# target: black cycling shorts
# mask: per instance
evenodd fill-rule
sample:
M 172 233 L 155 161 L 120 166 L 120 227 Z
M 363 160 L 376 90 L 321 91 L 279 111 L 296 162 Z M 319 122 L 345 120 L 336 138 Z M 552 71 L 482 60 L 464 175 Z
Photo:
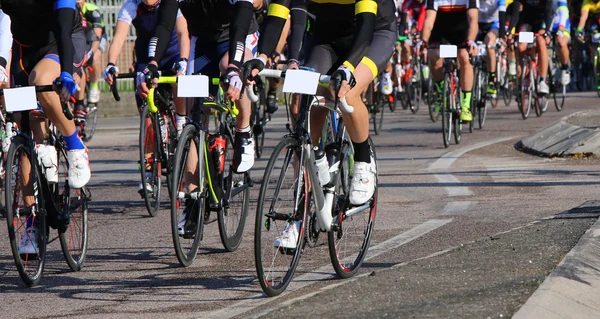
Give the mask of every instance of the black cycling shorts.
M 442 44 L 448 44 L 455 45 L 459 47 L 466 47 L 466 43 L 468 39 L 468 20 L 466 11 L 462 11 L 460 12 L 438 12 L 436 18 L 429 41 L 430 45 L 436 46 Z
M 319 30 L 315 29 L 313 43 L 305 67 L 312 68 L 317 72 L 323 74 L 332 74 L 345 60 L 353 44 L 354 35 L 348 35 L 332 41 L 322 41 L 316 35 L 326 33 L 326 30 Z M 390 59 L 394 50 L 397 37 L 396 23 L 394 20 L 387 29 L 379 29 L 374 32 L 370 47 L 361 62 L 368 66 L 372 73 L 374 78 L 383 70 Z
M 545 13 L 543 9 L 536 10 L 527 7 L 523 7 L 523 11 L 520 12 L 519 17 L 519 21 L 517 24 L 516 29 L 518 32 L 522 31 L 526 31 L 537 32 L 541 30 L 546 30 Z
M 57 46 L 56 42 L 43 46 L 30 46 L 21 44 L 16 41 L 13 41 L 12 53 L 13 59 L 11 66 L 11 75 L 15 86 L 29 86 L 29 75 L 36 65 L 43 59 L 50 59 L 56 62 L 60 65 Z M 73 64 L 74 68 L 73 72 L 81 74 L 82 66 L 85 64 L 87 43 L 84 31 L 80 31 L 72 35 L 74 49 Z

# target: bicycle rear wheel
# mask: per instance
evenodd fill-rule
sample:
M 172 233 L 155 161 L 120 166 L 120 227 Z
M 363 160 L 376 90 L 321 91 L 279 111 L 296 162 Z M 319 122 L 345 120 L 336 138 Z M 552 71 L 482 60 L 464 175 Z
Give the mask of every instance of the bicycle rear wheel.
M 554 77 L 553 76 L 552 80 L 551 90 L 555 106 L 558 112 L 562 111 L 564 105 L 566 94 L 566 86 L 560 82 L 561 72 L 564 71 L 557 66 Z M 549 74 L 553 74 L 550 71 Z
M 470 105 L 470 110 L 473 118 L 477 117 L 478 108 L 478 104 L 481 97 L 480 96 L 481 88 L 480 90 L 481 82 L 481 71 L 477 64 L 473 67 L 474 71 L 474 82 L 472 87 L 472 91 Z M 475 127 L 474 121 L 469 121 L 469 132 L 472 133 Z
M 254 246 L 255 261 L 258 279 L 263 291 L 269 296 L 275 296 L 281 294 L 291 282 L 299 262 L 304 245 L 309 193 L 305 179 L 306 173 L 302 161 L 302 151 L 298 140 L 292 137 L 286 137 L 275 148 L 266 167 L 259 195 L 256 216 Z M 286 243 L 281 236 L 284 229 L 293 235 Z
M 440 112 L 442 115 L 442 130 L 444 146 L 447 148 L 449 147 L 451 138 L 452 131 L 453 115 L 450 109 L 450 102 L 451 94 L 449 86 L 450 78 L 449 76 L 445 76 L 444 84 L 443 85 L 442 102 L 440 108 Z
M 534 85 L 534 81 L 532 79 L 533 75 L 531 74 L 532 70 L 527 70 L 527 61 L 524 59 L 521 70 L 521 94 L 520 101 L 521 101 L 519 109 L 522 115 L 522 119 L 527 119 L 529 115 L 531 109 L 532 97 L 532 86 Z
M 373 233 L 378 194 L 378 179 L 376 174 L 375 179 L 375 192 L 372 199 L 363 205 L 364 210 L 351 215 L 347 213 L 352 213 L 347 204 L 349 194 L 348 189 L 344 188 L 342 181 L 350 178 L 350 170 L 344 168 L 348 166 L 345 162 L 349 160 L 350 151 L 349 147 L 346 143 L 342 148 L 340 161 L 344 169 L 341 169 L 338 175 L 338 180 L 336 186 L 336 193 L 338 197 L 337 203 L 334 208 L 334 220 L 331 231 L 328 232 L 328 242 L 330 258 L 334 269 L 337 275 L 342 278 L 349 278 L 355 275 L 360 268 L 366 256 Z M 377 168 L 377 159 L 373 142 L 369 138 L 369 143 L 371 147 L 371 155 Z
M 187 125 L 181 133 L 174 159 L 174 172 L 170 175 L 171 181 L 171 225 L 173 242 L 177 258 L 181 265 L 186 267 L 192 264 L 196 257 L 199 245 L 202 238 L 204 219 L 204 214 L 207 208 L 205 179 L 204 178 L 204 156 L 198 159 L 198 149 L 200 141 L 205 142 L 199 136 L 197 129 L 194 125 Z M 197 177 L 192 176 L 195 169 Z M 191 173 L 185 172 L 188 167 Z M 190 186 L 190 183 L 195 183 L 195 186 Z
M 488 75 L 482 72 L 480 75 L 480 102 L 476 105 L 478 122 L 480 131 L 483 128 L 487 114 L 487 95 L 488 79 Z M 490 104 L 492 104 L 492 107 L 496 107 L 493 102 L 494 98 L 490 97 Z M 496 100 L 498 96 L 496 93 Z M 476 116 L 473 114 L 473 118 Z M 497 106 L 497 99 L 496 104 Z
M 46 248 L 48 237 L 47 213 L 43 206 L 43 192 L 36 163 L 32 164 L 32 155 L 28 146 L 30 141 L 21 136 L 16 136 L 12 141 L 7 157 L 6 176 L 4 182 L 7 224 L 11 249 L 19 275 L 27 286 L 31 287 L 38 285 L 41 279 L 46 258 Z M 37 196 L 34 197 L 33 188 L 38 190 Z M 19 248 L 22 241 L 24 244 L 21 252 Z
M 155 217 L 160 209 L 161 181 L 161 161 L 160 157 L 162 140 L 160 125 L 158 119 L 159 113 L 151 114 L 146 106 L 142 112 L 140 126 L 139 146 L 140 152 L 140 167 L 142 188 L 139 192 L 144 200 L 147 210 L 150 216 Z
M 428 110 L 431 121 L 435 123 L 438 119 L 439 115 L 439 111 L 437 109 L 436 111 L 435 103 L 437 96 L 437 95 L 436 91 L 434 87 L 433 81 L 430 76 L 426 82 L 427 92 L 427 96 L 426 103 L 428 107 Z
M 462 128 L 463 124 L 457 111 L 461 109 L 461 92 L 459 88 L 458 83 L 456 83 L 456 88 L 453 92 L 454 104 L 452 115 L 453 123 L 453 127 L 454 139 L 456 144 L 460 144 L 462 137 Z
M 97 103 L 87 104 L 88 110 L 86 117 L 86 122 L 80 125 L 80 132 L 82 140 L 86 142 L 90 141 L 93 137 L 95 133 L 97 124 L 98 110 Z
M 512 101 L 512 97 L 514 89 L 514 82 L 508 74 L 507 72 L 505 75 L 505 83 L 503 87 L 502 93 L 505 105 L 505 106 L 509 106 L 511 101 Z
M 233 169 L 233 142 L 228 134 L 222 136 L 226 141 L 225 172 L 223 172 L 222 183 L 224 196 L 222 202 L 222 209 L 217 213 L 220 237 L 223 245 L 226 250 L 230 252 L 237 250 L 242 240 L 246 220 L 248 212 L 249 194 L 249 181 L 246 174 L 236 174 Z
M 78 271 L 83 267 L 87 255 L 88 245 L 88 198 L 82 189 L 74 189 L 70 187 L 67 182 L 67 176 L 69 167 L 65 150 L 61 147 L 57 147 L 59 183 L 56 190 L 59 194 L 59 205 L 57 205 L 68 221 L 67 227 L 65 231 L 59 231 L 59 239 L 64 257 L 71 270 Z

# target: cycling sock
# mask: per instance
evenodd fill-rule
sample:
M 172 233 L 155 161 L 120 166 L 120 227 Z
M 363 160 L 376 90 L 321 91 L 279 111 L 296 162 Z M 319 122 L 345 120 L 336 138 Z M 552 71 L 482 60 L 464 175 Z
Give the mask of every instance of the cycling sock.
M 443 89 L 444 81 L 442 80 L 443 81 L 439 81 L 435 83 L 437 90 L 438 93 L 441 93 Z
M 490 72 L 489 77 L 489 82 L 491 83 L 495 80 L 496 74 L 495 72 Z
M 251 136 L 251 130 L 250 126 L 248 126 L 244 128 L 236 128 L 236 135 L 240 137 L 246 138 L 250 138 Z
M 358 143 L 353 141 L 354 153 L 355 151 L 354 158 L 355 162 L 360 162 L 371 163 L 370 150 L 370 149 L 368 138 L 363 142 Z
M 98 83 L 97 81 L 95 82 L 90 82 L 90 88 L 93 89 L 98 89 Z
M 469 104 L 471 100 L 471 98 L 472 92 L 470 91 L 464 91 L 462 92 L 463 96 L 463 101 L 468 101 Z M 464 105 L 465 105 L 465 103 L 461 103 Z
M 67 151 L 74 150 L 80 150 L 85 148 L 85 147 L 83 143 L 79 137 L 77 131 L 76 131 L 70 136 L 65 136 L 64 139 L 66 146 Z
M 568 70 L 569 66 L 568 64 L 561 64 L 561 69 L 564 70 Z

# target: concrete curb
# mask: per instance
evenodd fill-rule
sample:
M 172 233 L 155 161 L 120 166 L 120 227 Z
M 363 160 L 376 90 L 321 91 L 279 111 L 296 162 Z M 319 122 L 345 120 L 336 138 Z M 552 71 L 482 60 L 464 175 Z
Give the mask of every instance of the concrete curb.
M 535 318 L 553 319 L 564 318 L 582 319 L 587 318 L 600 318 L 600 218 L 582 237 L 574 247 L 512 318 L 514 319 Z
M 524 152 L 536 155 L 548 157 L 570 157 L 579 155 L 592 156 L 590 155 L 600 156 L 600 130 L 596 128 L 588 128 L 575 125 L 568 122 L 571 117 L 587 116 L 590 111 L 581 111 L 567 116 L 545 128 L 539 130 L 523 139 L 516 144 L 515 148 Z

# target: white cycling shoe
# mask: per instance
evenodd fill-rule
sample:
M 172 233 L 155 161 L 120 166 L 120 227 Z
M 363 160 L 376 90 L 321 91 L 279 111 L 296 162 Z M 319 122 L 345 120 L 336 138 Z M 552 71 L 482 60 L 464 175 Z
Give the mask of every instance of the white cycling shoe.
M 561 73 L 561 85 L 565 86 L 570 84 L 571 80 L 570 71 L 568 70 L 562 70 Z
M 91 177 L 91 172 L 87 148 L 76 150 L 71 150 L 67 152 L 67 158 L 69 165 L 68 177 L 69 179 L 69 186 L 76 189 L 82 188 L 84 186 L 88 183 Z
M 286 249 L 294 249 L 297 247 L 297 243 L 299 234 L 299 228 L 300 222 L 298 221 L 296 222 L 288 223 L 285 228 L 282 232 L 279 238 L 276 239 L 273 244 L 276 247 L 280 247 Z
M 99 102 L 100 96 L 100 92 L 99 88 L 90 88 L 88 95 L 88 102 L 91 103 L 95 103 Z
M 543 81 L 542 81 L 538 83 L 538 93 L 543 94 L 548 94 L 549 92 L 549 88 L 548 84 L 547 84 Z
M 373 197 L 375 189 L 376 173 L 374 159 L 371 157 L 371 163 L 359 162 L 355 162 L 353 175 L 350 187 L 350 197 L 349 195 L 350 204 L 356 206 L 364 204 Z

